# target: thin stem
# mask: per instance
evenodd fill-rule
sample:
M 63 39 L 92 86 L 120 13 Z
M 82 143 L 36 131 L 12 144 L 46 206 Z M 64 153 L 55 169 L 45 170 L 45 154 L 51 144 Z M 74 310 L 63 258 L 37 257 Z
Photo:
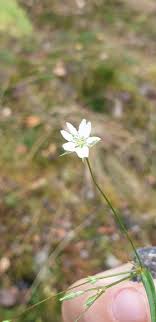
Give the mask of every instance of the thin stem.
M 121 279 L 110 284 L 106 286 L 106 289 L 116 285 L 124 281 L 128 281 L 131 277 L 131 273 L 130 275 Z
M 59 292 L 60 293 L 53 294 L 46 298 L 30 306 L 26 309 L 20 314 L 12 318 L 10 321 L 14 321 L 18 319 L 23 315 L 29 311 L 33 309 L 39 305 L 42 304 L 47 301 L 59 295 L 61 295 L 66 292 L 68 291 L 68 292 L 76 287 L 81 286 L 87 283 L 83 283 L 81 284 L 80 284 L 76 286 L 70 287 L 68 290 Z M 84 291 L 84 293 L 95 290 L 102 289 L 103 289 L 103 293 L 102 291 L 103 294 L 104 290 L 114 285 L 116 285 L 116 284 L 129 279 L 130 275 L 113 283 L 105 286 L 105 287 L 103 286 L 99 287 L 101 286 L 91 288 Z M 114 276 L 113 273 L 112 275 Z M 121 275 L 120 273 L 119 275 Z M 125 273 L 126 275 L 126 272 Z
M 108 205 L 112 211 L 113 214 L 116 220 L 120 227 L 120 228 L 123 232 L 129 241 L 132 247 L 140 265 L 142 268 L 142 263 L 140 258 L 137 252 L 133 242 L 125 226 L 120 217 L 120 216 L 116 210 L 113 206 L 111 202 L 101 188 L 97 182 L 94 174 L 91 167 L 90 162 L 88 158 L 86 158 L 87 165 L 93 181 L 96 187 L 101 194 Z
M 112 274 L 105 276 L 96 277 L 94 278 L 98 281 L 99 280 L 110 278 L 113 277 L 117 277 L 123 275 L 131 274 L 131 275 L 135 274 L 133 275 L 137 275 L 137 272 L 134 270 L 130 271 L 127 271 L 116 274 Z M 79 284 L 73 286 L 68 289 L 69 291 L 78 287 L 80 287 L 87 284 L 91 284 L 90 283 L 89 281 L 84 281 L 86 282 L 83 282 Z
M 126 281 L 130 279 L 131 275 L 130 275 L 128 276 L 127 276 L 123 278 L 112 283 L 105 286 L 99 286 L 90 288 L 86 290 L 84 290 L 84 293 L 91 291 L 98 290 L 100 289 L 104 291 L 103 292 L 107 289 L 120 283 L 124 281 Z
M 101 288 L 101 291 L 100 291 L 92 305 L 94 305 L 94 304 L 98 299 L 106 290 L 106 289 L 116 285 L 122 282 L 130 279 L 130 275 L 129 277 L 126 277 L 115 282 L 110 284 L 105 287 L 101 286 L 103 287 L 99 288 L 101 287 L 89 289 L 84 292 L 96 290 L 99 291 Z M 74 322 L 78 322 L 81 318 L 90 308 L 90 306 L 86 308 L 77 318 Z
M 9 321 L 11 322 L 12 320 L 12 322 L 18 319 L 22 316 L 29 311 L 33 310 L 33 309 L 41 304 L 42 304 L 47 301 L 53 298 L 59 296 L 57 295 L 61 295 L 66 291 L 61 291 L 61 292 L 54 294 L 53 294 L 38 302 L 32 305 L 31 305 L 21 313 L 14 317 L 10 320 Z

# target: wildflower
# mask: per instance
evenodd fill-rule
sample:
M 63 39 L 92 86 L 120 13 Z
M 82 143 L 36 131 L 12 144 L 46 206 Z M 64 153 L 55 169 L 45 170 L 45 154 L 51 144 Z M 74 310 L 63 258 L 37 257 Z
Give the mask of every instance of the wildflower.
M 78 131 L 71 123 L 66 123 L 68 131 L 62 130 L 61 129 L 61 133 L 64 138 L 64 139 L 68 141 L 67 143 L 63 144 L 63 149 L 68 152 L 66 153 L 76 152 L 79 158 L 88 158 L 89 154 L 89 149 L 101 140 L 99 137 L 94 137 L 90 136 L 91 132 L 91 122 L 86 122 L 86 120 L 84 118 L 80 123 Z

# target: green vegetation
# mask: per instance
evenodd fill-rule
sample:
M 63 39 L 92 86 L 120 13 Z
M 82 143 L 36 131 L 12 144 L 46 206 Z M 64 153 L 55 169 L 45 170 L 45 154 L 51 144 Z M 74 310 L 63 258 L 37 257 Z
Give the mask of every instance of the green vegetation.
M 13 35 L 27 35 L 31 33 L 32 31 L 32 27 L 30 22 L 26 15 L 24 10 L 17 4 L 16 0 L 1 0 L 0 5 L 0 31 L 6 32 L 6 31 Z
M 59 158 L 62 143 L 59 131 L 67 120 L 77 125 L 83 117 L 91 120 L 96 134 L 103 139 L 91 157 L 99 179 L 109 197 L 121 212 L 125 223 L 137 245 L 155 244 L 155 226 L 156 152 L 155 102 L 156 98 L 155 29 L 155 18 L 153 12 L 137 2 L 137 8 L 132 5 L 132 1 L 91 1 L 81 9 L 75 2 L 68 0 L 65 8 L 61 1 L 50 0 L 34 2 L 22 0 L 23 1 L 0 1 L 0 31 L 1 35 L 0 52 L 0 144 L 1 148 L 0 165 L 1 169 L 0 186 L 0 213 L 1 217 L 0 270 L 2 266 L 1 259 L 7 258 L 9 265 L 2 275 L 0 285 L 2 289 L 9 289 L 13 286 L 17 288 L 22 299 L 10 308 L 0 307 L 0 316 L 6 320 L 19 313 L 28 306 L 23 295 L 31 286 L 39 270 L 51 252 L 56 251 L 46 267 L 41 283 L 29 304 L 33 304 L 51 294 L 66 288 L 77 279 L 94 273 L 109 266 L 111 256 L 120 262 L 127 261 L 127 255 L 131 248 L 126 244 L 126 252 L 121 250 L 120 236 L 107 208 L 103 207 L 88 178 L 86 171 L 79 161 L 73 157 Z M 60 322 L 60 304 L 56 298 L 44 303 L 21 317 L 21 322 Z M 63 238 L 67 237 L 69 232 L 76 228 L 75 234 L 72 240 L 67 238 L 59 250 L 56 249 Z M 14 8 L 8 10 L 7 5 Z

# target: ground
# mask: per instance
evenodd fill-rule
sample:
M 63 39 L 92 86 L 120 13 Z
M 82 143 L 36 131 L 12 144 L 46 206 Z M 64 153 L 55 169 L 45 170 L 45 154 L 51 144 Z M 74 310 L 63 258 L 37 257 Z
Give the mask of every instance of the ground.
M 155 212 L 156 168 L 155 164 L 156 140 L 156 96 L 155 29 L 155 1 L 135 1 L 81 1 L 28 1 L 22 1 L 18 3 L 24 11 L 24 19 L 27 32 L 21 26 L 21 19 L 17 28 L 1 28 L 0 59 L 1 63 L 0 80 L 1 109 L 0 114 L 0 144 L 1 148 L 0 205 L 1 226 L 0 255 L 0 290 L 1 316 L 6 319 L 20 313 L 26 308 L 32 287 L 34 291 L 30 304 L 35 303 L 47 297 L 53 292 L 62 291 L 77 279 L 130 260 L 127 255 L 132 251 L 128 242 L 123 242 L 123 237 L 114 221 L 110 212 L 94 188 L 85 165 L 73 155 L 61 157 L 63 141 L 59 130 L 65 126 L 65 121 L 69 121 L 77 127 L 82 117 L 91 120 L 94 134 L 102 138 L 102 142 L 91 150 L 91 162 L 97 177 L 117 209 L 121 211 L 123 219 L 137 246 L 144 246 L 156 243 L 155 231 L 156 221 Z M 52 299 L 27 312 L 19 319 L 23 322 L 41 322 L 60 321 L 60 304 L 58 299 Z M 43 266 L 42 274 L 36 279 L 38 272 Z

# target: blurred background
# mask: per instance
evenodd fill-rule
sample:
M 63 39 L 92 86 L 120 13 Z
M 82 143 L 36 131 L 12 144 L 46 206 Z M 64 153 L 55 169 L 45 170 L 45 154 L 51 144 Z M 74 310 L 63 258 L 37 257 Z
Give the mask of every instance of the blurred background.
M 123 263 L 130 259 L 131 248 L 121 235 L 108 209 L 101 201 L 93 186 L 87 170 L 80 160 L 73 155 L 60 158 L 62 141 L 59 130 L 64 127 L 67 120 L 77 127 L 83 117 L 92 121 L 93 133 L 102 138 L 102 142 L 91 150 L 91 161 L 101 184 L 116 207 L 121 210 L 123 221 L 138 246 L 156 244 L 156 197 L 156 62 L 155 58 L 156 48 L 156 4 L 154 0 L 66 0 L 62 1 L 56 0 L 0 0 L 0 165 L 1 170 L 0 179 L 0 319 L 8 319 L 19 314 L 30 305 L 66 288 L 77 279 Z M 24 322 L 56 322 L 61 321 L 59 300 L 54 298 L 27 312 L 18 320 Z

